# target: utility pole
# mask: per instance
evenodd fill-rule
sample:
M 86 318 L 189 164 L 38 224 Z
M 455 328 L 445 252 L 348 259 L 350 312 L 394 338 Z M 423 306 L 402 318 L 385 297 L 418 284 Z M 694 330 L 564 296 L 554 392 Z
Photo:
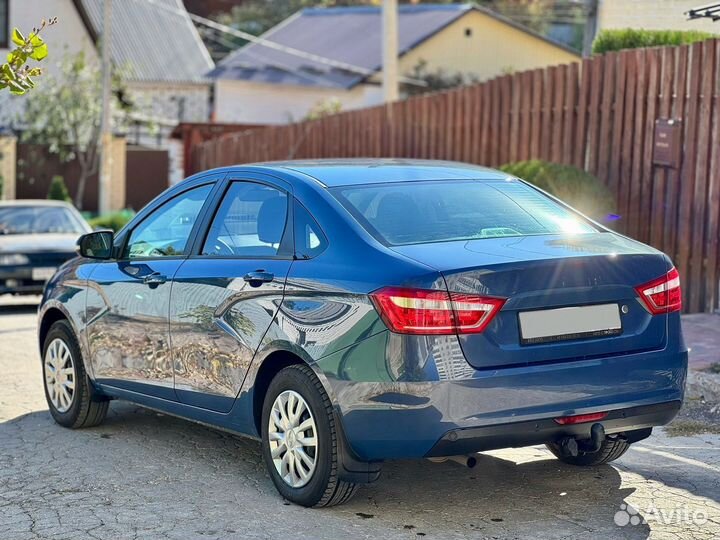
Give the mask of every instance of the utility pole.
M 382 30 L 383 40 L 382 55 L 383 53 L 382 62 L 383 74 L 382 83 L 384 103 L 389 103 L 397 100 L 399 96 L 398 85 L 398 11 L 397 0 L 383 0 L 382 9 Z
M 590 57 L 592 53 L 592 44 L 597 33 L 598 13 L 598 0 L 587 0 L 587 17 L 584 30 L 583 51 L 583 57 Z
M 99 195 L 98 208 L 100 214 L 110 211 L 110 205 L 112 158 L 112 132 L 111 109 L 111 60 L 110 56 L 111 42 L 112 10 L 112 0 L 103 0 L 103 13 L 102 50 L 102 106 L 100 150 L 100 169 L 98 191 Z

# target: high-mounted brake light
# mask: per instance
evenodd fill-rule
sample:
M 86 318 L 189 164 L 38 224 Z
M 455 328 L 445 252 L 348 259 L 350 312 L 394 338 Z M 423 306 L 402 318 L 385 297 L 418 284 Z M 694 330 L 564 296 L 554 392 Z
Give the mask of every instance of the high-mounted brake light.
M 378 290 L 370 295 L 379 313 L 390 330 L 397 333 L 442 335 L 478 333 L 483 331 L 505 303 L 505 299 L 433 290 L 388 287 Z
M 679 272 L 673 267 L 666 275 L 639 286 L 635 288 L 642 301 L 653 315 L 680 311 L 682 307 L 682 297 Z

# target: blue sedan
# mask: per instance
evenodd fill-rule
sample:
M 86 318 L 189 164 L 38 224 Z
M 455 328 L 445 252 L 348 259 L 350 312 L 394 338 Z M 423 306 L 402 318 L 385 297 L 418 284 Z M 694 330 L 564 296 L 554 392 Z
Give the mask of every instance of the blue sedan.
M 120 399 L 261 440 L 263 457 L 273 483 L 284 498 L 303 506 L 328 506 L 346 502 L 361 484 L 377 480 L 384 460 L 407 458 L 461 459 L 483 450 L 544 444 L 563 462 L 583 466 L 607 463 L 672 419 L 682 404 L 688 358 L 680 327 L 681 293 L 679 275 L 666 255 L 603 227 L 529 184 L 499 171 L 457 163 L 389 160 L 346 160 L 273 163 L 222 168 L 200 173 L 165 191 L 119 232 L 95 231 L 79 240 L 80 256 L 65 264 L 47 284 L 39 314 L 39 335 L 45 391 L 51 414 L 60 425 L 75 429 L 97 425 L 104 419 L 110 400 Z

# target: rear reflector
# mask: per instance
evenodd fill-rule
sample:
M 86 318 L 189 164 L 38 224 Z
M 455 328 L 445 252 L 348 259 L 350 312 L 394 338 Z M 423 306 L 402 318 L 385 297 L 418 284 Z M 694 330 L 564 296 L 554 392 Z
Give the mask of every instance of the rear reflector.
M 387 287 L 374 292 L 370 296 L 382 318 L 390 330 L 396 333 L 445 335 L 475 333 L 482 332 L 505 303 L 504 299 L 433 290 Z
M 681 311 L 682 306 L 682 297 L 679 272 L 673 267 L 666 275 L 639 286 L 635 288 L 639 296 L 652 315 Z
M 608 414 L 607 412 L 600 412 L 598 413 L 593 413 L 589 414 L 560 417 L 554 419 L 555 422 L 561 425 L 567 425 L 583 423 L 597 421 L 604 419 Z

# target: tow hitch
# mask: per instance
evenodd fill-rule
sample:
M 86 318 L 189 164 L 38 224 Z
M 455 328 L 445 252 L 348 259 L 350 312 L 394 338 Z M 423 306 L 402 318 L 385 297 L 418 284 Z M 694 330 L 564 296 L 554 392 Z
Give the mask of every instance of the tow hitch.
M 605 431 L 603 425 L 599 423 L 594 423 L 590 429 L 590 439 L 578 439 L 568 436 L 564 437 L 558 442 L 562 455 L 566 457 L 575 457 L 581 454 L 593 453 L 599 451 L 605 438 Z

